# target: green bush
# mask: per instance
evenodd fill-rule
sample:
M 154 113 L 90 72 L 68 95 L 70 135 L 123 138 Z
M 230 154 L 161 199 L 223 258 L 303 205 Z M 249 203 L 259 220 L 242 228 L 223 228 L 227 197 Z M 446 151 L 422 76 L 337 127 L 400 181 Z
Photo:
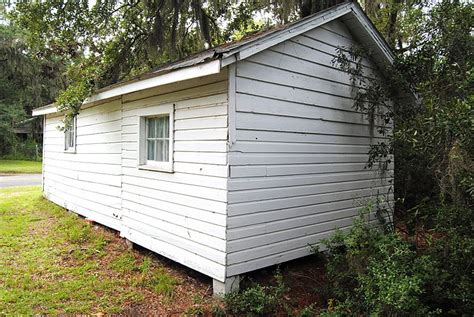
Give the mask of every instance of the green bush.
M 472 260 L 474 256 L 474 242 L 471 232 L 468 228 L 472 225 L 472 209 L 446 208 L 437 208 L 436 221 L 439 225 L 426 231 L 421 242 L 409 239 L 396 232 L 387 232 L 368 222 L 368 213 L 362 212 L 352 228 L 346 232 L 338 232 L 325 242 L 328 249 L 327 269 L 328 281 L 328 298 L 332 304 L 324 313 L 328 315 L 352 314 L 359 315 L 398 315 L 445 314 L 461 315 L 474 312 L 474 281 L 472 271 Z
M 275 276 L 277 282 L 277 286 L 262 286 L 258 284 L 239 292 L 228 294 L 225 298 L 226 310 L 234 314 L 242 314 L 244 313 L 252 315 L 263 315 L 275 313 L 281 305 L 283 296 L 287 289 L 283 281 L 282 276 L 278 271 Z

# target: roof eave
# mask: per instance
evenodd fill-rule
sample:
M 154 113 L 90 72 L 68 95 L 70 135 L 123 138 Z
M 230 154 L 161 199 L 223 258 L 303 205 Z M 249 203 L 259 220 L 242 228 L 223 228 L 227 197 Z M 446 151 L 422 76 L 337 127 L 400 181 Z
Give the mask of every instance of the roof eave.
M 237 48 L 224 53 L 222 59 L 222 67 L 229 65 L 236 61 L 245 59 L 277 44 L 304 33 L 309 30 L 322 25 L 330 21 L 334 20 L 351 12 L 352 3 L 345 3 L 327 10 L 308 19 L 302 21 L 286 29 L 273 33 L 262 39 L 249 43 Z
M 155 76 L 141 80 L 131 82 L 100 91 L 88 98 L 83 102 L 83 106 L 93 103 L 99 102 L 127 94 L 172 83 L 211 75 L 220 73 L 221 68 L 221 61 L 219 59 L 192 66 L 174 70 L 163 74 L 159 73 Z M 35 116 L 50 114 L 60 112 L 55 104 L 51 104 L 40 108 L 34 109 L 32 115 Z

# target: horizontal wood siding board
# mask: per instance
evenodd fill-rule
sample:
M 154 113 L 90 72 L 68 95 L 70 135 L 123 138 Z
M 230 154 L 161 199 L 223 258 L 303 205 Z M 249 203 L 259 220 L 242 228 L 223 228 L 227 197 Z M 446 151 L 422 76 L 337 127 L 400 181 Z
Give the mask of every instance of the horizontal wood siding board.
M 185 184 L 186 183 L 178 183 L 155 179 L 149 178 L 129 176 L 130 175 L 124 175 L 122 178 L 123 185 L 124 184 L 132 185 L 142 187 L 145 191 L 146 189 L 155 190 L 162 192 L 171 193 L 181 195 L 185 195 L 198 198 L 208 199 L 208 200 L 224 202 L 226 201 L 226 193 L 225 189 L 212 188 L 208 187 Z
M 277 188 L 284 187 L 290 189 L 291 186 L 300 186 L 320 184 L 327 184 L 341 182 L 348 182 L 371 179 L 375 179 L 380 177 L 379 173 L 369 170 L 361 170 L 363 171 L 345 172 L 336 173 L 316 174 L 292 175 L 291 176 L 255 177 L 232 179 L 229 183 L 228 189 L 230 192 L 242 190 L 270 188 Z
M 101 219 L 106 222 L 99 222 L 114 229 L 120 229 L 117 225 L 118 221 L 118 215 L 120 208 L 115 208 L 84 198 L 82 193 L 70 193 L 73 192 L 66 187 L 63 191 L 64 186 L 58 186 L 51 184 L 45 184 L 45 191 L 46 195 L 54 195 L 63 199 L 62 207 L 77 213 L 83 214 L 83 211 L 88 211 L 83 216 L 90 217 L 97 213 L 97 218 L 93 219 Z
M 336 163 L 367 163 L 367 154 L 348 154 L 344 155 L 338 154 L 318 154 L 284 153 L 271 153 L 267 154 L 257 153 L 252 153 L 244 154 L 235 152 L 231 152 L 229 156 L 229 162 L 231 166 L 246 165 L 254 166 L 255 165 L 272 165 L 276 164 L 280 165 L 285 164 L 318 164 L 325 163 L 329 164 Z
M 347 123 L 361 124 L 366 125 L 367 123 L 367 116 L 354 110 L 345 110 L 337 109 L 337 105 L 332 105 L 334 108 L 317 105 L 301 104 L 282 100 L 266 98 L 242 93 L 238 93 L 236 97 L 238 102 L 237 105 L 237 111 L 251 113 L 300 118 L 306 118 L 318 120 L 342 122 Z M 380 124 L 382 120 L 380 116 L 376 116 L 375 124 Z
M 129 192 L 124 192 L 122 196 L 123 202 L 127 201 L 133 204 L 136 204 L 135 207 L 138 208 L 137 204 L 141 206 L 155 208 L 157 213 L 161 212 L 169 214 L 172 217 L 184 217 L 186 221 L 197 221 L 201 224 L 198 226 L 208 226 L 208 228 L 212 228 L 212 234 L 222 238 L 222 230 L 225 229 L 226 220 L 226 216 L 222 214 L 184 205 L 177 202 L 171 202 L 160 199 L 161 197 L 152 198 L 145 196 Z M 130 207 L 126 207 L 129 209 L 134 209 Z
M 264 177 L 294 175 L 315 174 L 360 171 L 364 170 L 367 163 L 340 163 L 338 164 L 296 164 L 264 166 L 232 166 L 230 171 L 232 179 L 252 177 Z
M 142 179 L 147 179 L 173 183 L 174 186 L 178 186 L 175 184 L 183 184 L 187 186 L 192 185 L 201 187 L 221 189 L 226 189 L 227 179 L 225 176 L 217 177 L 213 175 L 189 173 L 185 171 L 180 171 L 180 165 L 177 171 L 175 167 L 175 173 L 157 173 L 151 174 L 147 171 L 129 167 L 127 166 L 122 167 L 123 175 L 129 176 Z
M 379 142 L 386 142 L 388 138 L 384 137 L 375 138 L 349 135 L 338 135 L 319 133 L 310 133 L 290 131 L 267 131 L 259 130 L 259 126 L 252 129 L 238 129 L 237 134 L 238 140 L 245 141 L 279 142 L 311 143 L 343 144 L 352 145 L 352 144 L 363 145 L 377 144 Z
M 44 193 L 45 197 L 49 200 L 61 206 L 66 209 L 73 211 L 78 214 L 88 218 L 99 223 L 103 224 L 111 228 L 116 230 L 120 230 L 120 221 L 115 218 L 106 216 L 100 213 L 92 211 L 90 208 L 81 206 L 80 204 L 66 195 L 64 195 L 61 193 L 49 190 L 45 188 Z
M 238 239 L 247 236 L 251 236 L 258 233 L 257 229 L 262 231 L 262 233 L 271 232 L 272 228 L 276 228 L 280 225 L 291 228 L 291 220 L 300 217 L 308 217 L 314 215 L 352 208 L 361 208 L 370 201 L 374 201 L 375 197 L 370 191 L 360 191 L 359 195 L 368 194 L 365 196 L 345 195 L 345 193 L 333 193 L 336 198 L 329 200 L 327 199 L 329 195 L 320 195 L 318 203 L 314 204 L 304 205 L 311 201 L 306 200 L 303 204 L 298 204 L 297 207 L 289 208 L 283 208 L 267 211 L 258 211 L 251 213 L 245 213 L 241 215 L 229 216 L 228 227 L 228 240 Z M 388 194 L 388 198 L 393 199 L 393 194 Z
M 279 252 L 285 251 L 291 248 L 297 248 L 308 244 L 308 241 L 304 241 L 310 236 L 350 225 L 353 221 L 353 217 L 357 216 L 357 209 L 346 210 L 347 216 L 345 217 L 337 212 L 321 215 L 321 218 L 331 218 L 331 216 L 340 217 L 338 219 L 320 223 L 306 225 L 298 228 L 293 228 L 249 237 L 237 240 L 229 241 L 227 246 L 228 250 L 228 264 L 236 263 L 250 260 L 256 257 L 261 257 Z
M 269 131 L 311 133 L 343 135 L 351 135 L 367 137 L 376 136 L 376 137 L 380 136 L 376 126 L 372 127 L 369 123 L 365 124 L 346 123 L 333 121 L 328 121 L 320 119 L 299 118 L 271 115 L 267 115 L 251 113 L 237 113 L 240 120 L 237 121 L 237 129 L 253 129 L 257 126 L 262 130 Z
M 156 239 L 138 230 L 129 227 L 124 233 L 124 236 L 128 239 L 146 248 L 175 261 L 216 279 L 223 281 L 225 277 L 225 266 L 201 256 L 193 251 L 189 251 L 179 246 L 172 245 L 167 241 Z
M 192 252 L 212 261 L 222 265 L 225 264 L 225 253 L 187 239 L 181 237 L 174 233 L 167 232 L 161 227 L 155 227 L 144 221 L 143 216 L 142 217 L 143 220 L 132 219 L 126 211 L 123 216 L 123 221 L 127 224 L 127 228 L 141 232 L 149 236 L 154 239 L 165 241 L 170 244 L 187 251 Z
M 254 141 L 250 142 L 242 141 L 232 147 L 232 151 L 238 152 L 255 153 L 319 153 L 332 154 L 336 153 L 347 154 L 367 154 L 370 148 L 365 145 L 354 145 L 332 144 L 302 143 L 271 142 L 256 142 Z
M 354 200 L 379 193 L 387 193 L 390 187 L 388 186 L 379 186 L 381 187 L 352 189 L 343 191 L 339 191 L 324 193 L 316 193 L 308 195 L 291 197 L 284 197 L 267 200 L 254 201 L 230 204 L 228 209 L 229 221 L 229 226 L 232 226 L 233 216 L 254 214 L 263 211 L 270 211 L 301 206 L 305 206 L 330 202 L 336 202 L 340 200 L 345 200 L 349 199 Z M 239 221 L 244 221 L 242 216 Z
M 153 208 L 144 208 L 128 202 L 124 206 L 124 217 L 132 219 L 136 222 L 143 223 L 150 227 L 156 228 L 158 232 L 162 231 L 164 234 L 174 236 L 188 240 L 193 244 L 199 244 L 199 247 L 206 249 L 210 248 L 210 253 L 216 251 L 225 252 L 225 241 L 224 239 L 207 234 L 193 228 L 186 227 L 182 224 L 172 221 L 173 217 L 168 214 L 166 214 L 160 217 L 158 213 L 162 212 Z
M 288 187 L 290 186 L 257 189 L 253 189 L 234 191 L 229 192 L 228 199 L 230 203 L 249 202 L 254 201 L 267 200 L 285 197 L 307 196 L 313 194 L 337 192 L 353 189 L 369 188 L 387 185 L 387 181 L 382 181 L 377 178 L 369 178 L 364 180 L 341 182 L 334 182 L 322 184 L 296 186 Z

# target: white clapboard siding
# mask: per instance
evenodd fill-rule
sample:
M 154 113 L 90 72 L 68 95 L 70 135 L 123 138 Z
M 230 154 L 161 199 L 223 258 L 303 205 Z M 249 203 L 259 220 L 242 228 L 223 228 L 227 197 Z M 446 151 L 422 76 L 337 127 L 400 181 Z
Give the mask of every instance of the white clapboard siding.
M 360 207 L 374 197 L 371 195 L 362 197 L 354 195 L 355 191 L 348 195 L 341 194 L 341 196 L 324 194 L 319 196 L 317 201 L 313 195 L 313 200 L 305 199 L 306 202 L 312 202 L 316 201 L 324 203 L 305 205 L 299 205 L 296 207 L 288 208 L 280 207 L 274 210 L 270 210 L 263 212 L 244 213 L 236 215 L 236 211 L 232 213 L 232 220 L 229 229 L 237 228 L 234 230 L 229 230 L 227 238 L 230 240 L 238 239 L 243 236 L 248 236 L 260 234 L 256 229 L 263 227 L 261 234 L 270 232 L 281 225 L 291 227 L 292 219 L 295 218 L 330 212 L 353 207 Z M 366 190 L 359 190 L 359 193 L 366 193 Z M 288 218 L 288 214 L 292 215 L 291 219 Z M 294 203 L 297 200 L 293 199 Z M 394 197 L 390 195 L 387 197 Z M 332 199 L 327 198 L 332 197 Z
M 140 92 L 123 97 L 122 112 L 122 180 L 123 236 L 152 250 L 215 278 L 222 279 L 225 274 L 226 244 L 226 218 L 228 170 L 227 161 L 227 77 L 221 74 L 211 77 L 178 84 L 173 84 L 147 92 Z M 174 134 L 173 173 L 167 173 L 138 169 L 139 111 L 147 107 L 152 107 L 163 104 L 174 104 Z
M 228 184 L 227 235 L 227 277 L 293 259 L 310 253 L 309 245 L 315 244 L 332 233 L 335 228 L 348 228 L 359 211 L 360 205 L 374 199 L 378 193 L 387 193 L 390 187 L 389 179 L 383 178 L 375 171 L 365 168 L 370 145 L 387 141 L 377 130 L 381 117 L 377 115 L 373 123 L 353 108 L 353 92 L 349 75 L 341 71 L 332 62 L 339 46 L 348 47 L 355 43 L 341 22 L 334 21 L 280 44 L 237 63 L 235 75 L 235 128 L 229 150 L 230 179 Z M 363 60 L 365 75 L 369 77 L 377 76 L 374 64 L 368 60 Z M 388 174 L 394 173 L 392 163 Z
M 44 186 L 45 195 L 58 204 L 77 213 L 115 229 L 120 229 L 121 197 L 121 136 L 120 132 L 121 106 L 119 99 L 81 110 L 77 118 L 77 144 L 75 153 L 64 153 L 64 133 L 56 128 L 62 125 L 63 114 L 57 114 L 47 115 L 44 136 L 44 156 L 43 160 Z

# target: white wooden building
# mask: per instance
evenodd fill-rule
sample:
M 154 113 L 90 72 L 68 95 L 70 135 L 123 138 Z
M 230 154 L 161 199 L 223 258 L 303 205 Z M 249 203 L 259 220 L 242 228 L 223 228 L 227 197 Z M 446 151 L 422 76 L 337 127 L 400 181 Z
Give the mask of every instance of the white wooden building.
M 374 193 L 388 189 L 388 183 L 370 170 L 364 169 L 369 145 L 382 139 L 363 115 L 354 110 L 349 76 L 332 63 L 337 48 L 359 44 L 371 49 L 374 58 L 363 62 L 368 73 L 377 73 L 383 64 L 392 62 L 392 55 L 387 45 L 357 4 L 345 3 L 284 27 L 206 51 L 126 82 L 104 88 L 86 100 L 71 129 L 65 133 L 57 129 L 64 117 L 53 104 L 34 110 L 34 115 L 45 115 L 43 182 L 44 196 L 53 202 L 104 225 L 116 229 L 126 239 L 214 278 L 215 292 L 226 292 L 238 284 L 237 275 L 311 254 L 310 246 L 331 234 L 335 228 L 347 228 L 358 211 L 357 199 L 373 197 Z

